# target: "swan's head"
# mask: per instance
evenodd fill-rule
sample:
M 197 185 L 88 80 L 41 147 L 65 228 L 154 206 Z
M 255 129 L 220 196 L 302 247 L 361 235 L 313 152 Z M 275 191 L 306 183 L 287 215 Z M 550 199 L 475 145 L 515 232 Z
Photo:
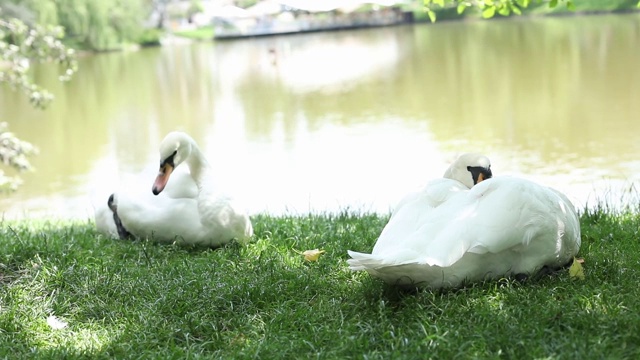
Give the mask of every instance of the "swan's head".
M 187 134 L 180 132 L 171 132 L 164 138 L 160 144 L 160 166 L 158 174 L 152 188 L 153 194 L 156 195 L 163 191 L 169 180 L 170 175 L 176 167 L 187 159 L 191 155 L 193 141 Z
M 444 177 L 447 178 L 459 181 L 469 188 L 484 180 L 488 179 L 492 177 L 491 166 L 489 159 L 484 155 L 476 153 L 466 153 L 459 156 L 449 168 L 445 172 Z

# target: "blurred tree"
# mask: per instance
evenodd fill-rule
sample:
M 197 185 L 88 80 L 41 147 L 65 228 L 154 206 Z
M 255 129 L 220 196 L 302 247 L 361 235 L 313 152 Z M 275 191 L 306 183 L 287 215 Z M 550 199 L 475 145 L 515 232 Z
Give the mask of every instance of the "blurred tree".
M 0 84 L 9 86 L 26 94 L 32 104 L 38 108 L 44 108 L 54 97 L 48 92 L 32 82 L 28 76 L 31 62 L 55 61 L 61 64 L 63 70 L 59 80 L 65 81 L 70 79 L 77 69 L 77 64 L 74 51 L 65 47 L 60 40 L 63 36 L 63 31 L 61 27 L 34 25 L 30 26 L 14 16 L 19 16 L 32 22 L 33 13 L 29 12 L 27 8 L 19 4 L 11 7 L 11 16 L 5 14 L 0 7 Z M 37 152 L 36 148 L 27 142 L 21 140 L 7 130 L 7 123 L 1 122 L 0 127 L 0 160 L 3 165 L 21 171 L 32 169 L 27 157 Z M 0 190 L 15 189 L 20 182 L 19 177 L 6 175 L 4 171 L 0 168 Z
M 151 16 L 156 22 L 155 28 L 159 29 L 163 29 L 165 25 L 165 22 L 167 18 L 167 4 L 173 0 L 147 0 L 147 6 L 150 6 L 151 10 Z
M 12 133 L 7 130 L 8 126 L 6 122 L 0 122 L 0 160 L 4 166 L 8 166 L 20 171 L 30 170 L 32 168 L 27 157 L 36 153 L 37 149 L 29 143 L 21 140 Z M 20 177 L 6 175 L 4 171 L 0 168 L 0 192 L 5 192 L 11 190 L 16 190 L 21 183 Z
M 2 5 L 6 10 L 8 16 L 19 18 L 25 23 L 31 26 L 35 24 L 57 26 L 62 26 L 66 32 L 65 41 L 79 47 L 91 50 L 109 50 L 116 49 L 129 42 L 136 42 L 143 31 L 146 20 L 156 2 L 169 0 L 10 0 L 4 0 Z M 20 9 L 20 15 L 15 9 Z
M 128 42 L 136 42 L 142 31 L 149 9 L 145 0 L 55 0 L 59 21 L 58 25 L 63 26 L 67 33 L 67 38 L 77 43 L 81 47 L 93 50 L 110 50 L 118 48 Z M 52 0 L 28 0 L 33 2 L 50 1 Z
M 201 1 L 199 0 L 191 0 L 190 3 L 189 7 L 187 11 L 187 15 L 189 19 L 190 22 L 193 22 L 193 16 L 197 14 L 203 11 L 204 11 L 204 7 Z
M 40 24 L 44 26 L 49 25 L 54 26 L 58 25 L 57 9 L 54 0 L 6 0 L 1 2 L 5 18 L 17 18 L 21 20 L 26 24 L 33 27 L 36 24 Z

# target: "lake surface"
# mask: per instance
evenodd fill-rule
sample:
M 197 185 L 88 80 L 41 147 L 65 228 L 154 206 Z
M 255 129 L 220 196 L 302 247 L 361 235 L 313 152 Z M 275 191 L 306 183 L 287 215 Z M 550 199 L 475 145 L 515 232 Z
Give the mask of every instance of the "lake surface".
M 247 202 L 250 212 L 290 213 L 351 210 L 387 212 L 403 194 L 442 174 L 457 154 L 470 151 L 483 152 L 491 158 L 494 175 L 519 175 L 563 190 L 580 207 L 601 198 L 621 205 L 620 196 L 640 180 L 640 14 L 629 14 L 427 24 L 210 43 L 180 44 L 131 52 L 83 56 L 77 76 L 68 84 L 58 84 L 54 65 L 37 66 L 34 78 L 57 96 L 45 111 L 32 109 L 24 97 L 5 88 L 0 89 L 0 119 L 9 122 L 11 130 L 40 148 L 40 154 L 31 159 L 37 171 L 23 175 L 24 184 L 18 191 L 0 198 L 0 210 L 6 218 L 39 217 L 88 219 L 92 216 L 91 200 L 104 201 L 113 189 L 132 183 L 150 190 L 158 164 L 157 146 L 167 132 L 178 129 L 191 134 L 217 168 L 221 182 Z

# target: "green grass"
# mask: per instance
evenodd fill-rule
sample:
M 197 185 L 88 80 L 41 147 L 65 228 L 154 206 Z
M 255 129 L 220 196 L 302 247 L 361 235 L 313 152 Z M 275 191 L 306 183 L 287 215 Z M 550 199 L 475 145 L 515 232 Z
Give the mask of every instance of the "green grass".
M 174 36 L 175 35 L 187 38 L 194 40 L 213 40 L 214 34 L 214 26 L 205 26 L 207 27 L 202 27 L 192 30 L 178 31 L 174 32 Z
M 585 259 L 586 281 L 571 280 L 566 271 L 522 283 L 512 280 L 478 283 L 459 290 L 401 292 L 363 273 L 351 273 L 346 267 L 346 249 L 370 250 L 387 218 L 368 214 L 350 214 L 271 217 L 254 216 L 255 240 L 247 246 L 234 244 L 215 250 L 189 249 L 142 242 L 113 241 L 97 236 L 90 223 L 3 223 L 0 244 L 0 358 L 117 358 L 182 359 L 186 358 L 263 359 L 352 358 L 356 359 L 545 358 L 571 359 L 584 358 L 638 358 L 640 351 L 640 291 L 637 284 L 640 273 L 640 214 L 636 211 L 615 212 L 604 207 L 582 214 L 583 244 L 579 255 Z M 316 248 L 327 250 L 318 262 L 306 262 L 296 251 Z M 69 324 L 65 329 L 52 330 L 45 319 L 53 314 Z

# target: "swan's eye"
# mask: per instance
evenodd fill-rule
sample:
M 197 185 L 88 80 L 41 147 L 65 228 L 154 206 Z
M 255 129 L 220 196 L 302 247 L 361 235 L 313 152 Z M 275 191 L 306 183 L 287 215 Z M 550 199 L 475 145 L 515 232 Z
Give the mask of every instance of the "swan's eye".
M 490 169 L 490 166 L 486 168 L 481 166 L 467 166 L 467 170 L 471 173 L 474 184 L 475 185 L 478 183 L 483 181 L 492 177 L 492 173 Z
M 177 154 L 177 150 L 175 150 L 171 155 L 163 160 L 160 165 L 161 167 L 165 165 L 166 164 L 170 165 L 175 168 L 174 159 Z

